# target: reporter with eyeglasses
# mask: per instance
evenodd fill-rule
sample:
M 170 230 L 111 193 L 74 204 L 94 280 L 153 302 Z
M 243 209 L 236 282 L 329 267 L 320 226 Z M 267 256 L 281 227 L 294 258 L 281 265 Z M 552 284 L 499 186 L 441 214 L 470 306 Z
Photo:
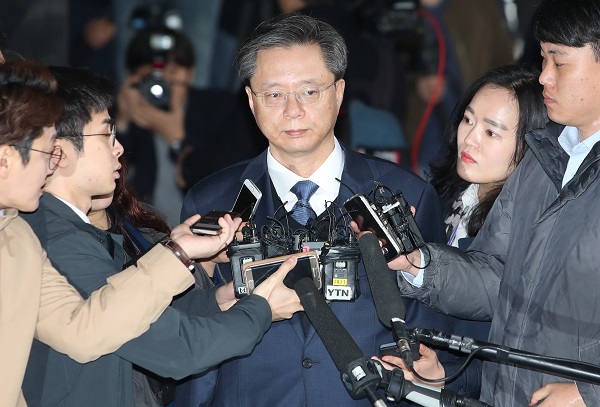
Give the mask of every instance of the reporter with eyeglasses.
M 260 24 L 238 51 L 236 62 L 246 93 L 250 109 L 269 146 L 257 157 L 234 165 L 204 179 L 188 191 L 182 210 L 182 218 L 234 201 L 245 178 L 251 179 L 264 194 L 254 218 L 258 231 L 284 202 L 291 231 L 304 227 L 310 217 L 326 215 L 325 202 L 330 201 L 343 208 L 343 202 L 355 193 L 368 195 L 377 180 L 395 191 L 400 189 L 409 203 L 417 207 L 416 220 L 426 241 L 442 242 L 445 238 L 439 202 L 433 188 L 418 177 L 391 162 L 358 153 L 337 140 L 334 129 L 344 94 L 347 51 L 343 38 L 327 23 L 302 14 L 285 14 Z M 370 406 L 367 400 L 352 400 L 340 379 L 340 375 L 323 343 L 303 313 L 297 313 L 292 319 L 274 324 L 250 355 L 226 361 L 217 370 L 179 386 L 175 404 L 186 406 Z M 377 355 L 379 345 L 392 341 L 391 333 L 378 320 L 362 261 L 358 267 L 361 294 L 355 301 L 331 301 L 331 308 L 366 355 Z M 410 300 L 407 304 L 407 322 L 409 326 L 436 326 L 441 330 L 451 328 L 450 318 Z M 231 280 L 231 271 L 225 255 L 220 255 L 203 263 L 204 269 Z M 452 363 L 457 360 L 451 354 L 440 354 L 440 360 Z M 284 216 L 280 209 L 277 218 Z
M 85 302 L 74 287 L 53 267 L 32 230 L 19 215 L 19 211 L 31 212 L 37 209 L 47 177 L 55 171 L 65 156 L 61 147 L 55 144 L 56 134 L 54 124 L 61 115 L 63 105 L 56 95 L 56 81 L 46 68 L 30 62 L 17 61 L 4 64 L 3 55 L 0 51 L 0 384 L 0 406 L 25 406 L 26 402 L 21 391 L 25 370 L 34 337 L 40 341 L 82 363 L 97 359 L 146 331 L 171 302 L 173 296 L 187 289 L 195 281 L 188 269 L 169 248 L 158 247 L 143 262 L 109 278 Z M 89 134 L 112 137 L 114 142 L 114 130 L 107 134 Z

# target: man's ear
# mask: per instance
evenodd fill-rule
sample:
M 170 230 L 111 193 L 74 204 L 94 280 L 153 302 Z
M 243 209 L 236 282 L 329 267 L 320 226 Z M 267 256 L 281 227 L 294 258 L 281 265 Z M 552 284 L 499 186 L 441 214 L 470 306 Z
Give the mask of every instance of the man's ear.
M 64 168 L 68 166 L 68 162 L 74 153 L 74 148 L 73 144 L 66 140 L 62 139 L 55 139 L 54 145 L 58 145 L 61 147 L 63 155 L 61 160 L 59 162 L 57 168 Z
M 246 94 L 247 92 L 249 106 L 254 116 L 256 117 L 254 107 L 254 101 L 253 97 L 252 92 L 249 86 L 246 86 L 245 88 Z
M 10 169 L 13 160 L 13 156 L 17 153 L 14 148 L 8 145 L 4 144 L 5 145 L 0 145 L 0 178 L 7 178 L 10 171 Z M 20 155 L 16 154 L 18 157 L 20 160 Z
M 340 79 L 335 86 L 336 98 L 338 105 L 338 109 L 340 108 L 343 101 L 343 99 L 345 88 L 345 81 L 344 79 Z

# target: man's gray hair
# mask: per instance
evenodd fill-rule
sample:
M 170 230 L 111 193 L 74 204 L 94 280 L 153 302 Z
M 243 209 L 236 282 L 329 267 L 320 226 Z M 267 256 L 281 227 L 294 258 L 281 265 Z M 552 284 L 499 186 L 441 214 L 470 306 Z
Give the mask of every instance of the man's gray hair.
M 303 14 L 294 13 L 280 15 L 261 23 L 241 46 L 236 56 L 235 63 L 244 86 L 249 86 L 250 79 L 256 72 L 256 63 L 258 51 L 274 48 L 289 48 L 296 45 L 319 45 L 323 53 L 325 63 L 329 71 L 333 73 L 336 81 L 343 78 L 347 65 L 347 48 L 344 40 L 334 27 L 325 22 Z

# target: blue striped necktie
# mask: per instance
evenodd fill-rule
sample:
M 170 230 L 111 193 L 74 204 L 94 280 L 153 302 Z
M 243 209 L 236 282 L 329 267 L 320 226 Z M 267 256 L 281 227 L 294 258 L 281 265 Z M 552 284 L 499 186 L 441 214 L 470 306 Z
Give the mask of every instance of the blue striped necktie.
M 309 218 L 315 218 L 316 214 L 310 205 L 309 200 L 319 187 L 317 184 L 309 180 L 298 181 L 293 187 L 289 190 L 297 196 L 298 200 L 292 208 L 291 217 L 297 221 L 300 225 L 305 226 Z

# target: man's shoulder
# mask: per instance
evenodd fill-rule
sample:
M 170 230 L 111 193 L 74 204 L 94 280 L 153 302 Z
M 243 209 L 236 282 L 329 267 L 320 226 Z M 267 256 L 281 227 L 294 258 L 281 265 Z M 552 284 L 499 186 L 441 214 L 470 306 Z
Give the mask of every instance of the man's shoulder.
M 70 209 L 66 205 L 60 202 L 52 202 L 47 198 L 43 197 L 37 210 L 29 213 L 21 213 L 22 218 L 28 223 L 35 233 L 43 246 L 47 245 L 49 241 L 55 241 L 61 239 L 80 239 L 80 230 L 73 222 L 74 217 L 78 219 L 76 214 L 69 214 Z M 64 209 L 59 206 L 64 205 Z M 52 197 L 55 201 L 57 199 Z
M 346 170 L 353 172 L 354 171 L 365 172 L 360 168 L 364 165 L 367 166 L 370 177 L 374 182 L 379 182 L 388 187 L 398 189 L 409 189 L 417 191 L 432 187 L 431 185 L 413 172 L 394 162 L 378 157 L 351 151 L 346 156 L 348 160 Z
M 194 185 L 189 191 L 193 196 L 199 193 L 204 194 L 207 190 L 220 189 L 218 190 L 228 189 L 228 185 L 230 185 L 233 180 L 242 180 L 242 177 L 249 168 L 250 167 L 257 167 L 261 161 L 262 153 L 261 155 L 248 160 L 243 161 L 233 164 L 206 177 Z M 253 178 L 250 174 L 247 178 Z M 266 160 L 265 162 L 264 168 L 266 168 Z

